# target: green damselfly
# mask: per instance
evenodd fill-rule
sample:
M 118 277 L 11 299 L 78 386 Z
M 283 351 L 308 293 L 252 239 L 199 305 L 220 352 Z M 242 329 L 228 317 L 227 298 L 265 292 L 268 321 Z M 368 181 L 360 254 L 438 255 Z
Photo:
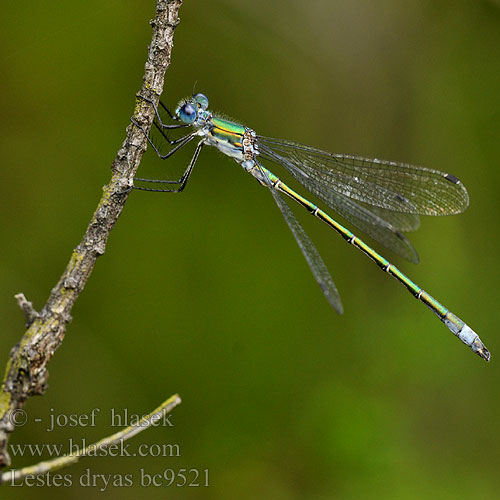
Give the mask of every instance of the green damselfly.
M 418 254 L 402 232 L 418 229 L 420 215 L 446 215 L 459 213 L 466 209 L 469 201 L 467 191 L 463 184 L 453 175 L 414 165 L 326 152 L 312 147 L 290 141 L 261 136 L 248 127 L 213 114 L 208 108 L 209 102 L 206 96 L 198 93 L 180 102 L 174 114 L 160 101 L 161 107 L 175 123 L 165 124 L 156 105 L 149 99 L 141 98 L 153 105 L 156 115 L 154 125 L 161 135 L 161 139 L 173 146 L 168 153 L 162 154 L 145 130 L 137 123 L 160 158 L 166 159 L 193 140 L 199 139 L 194 154 L 181 178 L 174 180 L 135 178 L 140 182 L 176 186 L 168 189 L 135 185 L 137 189 L 160 192 L 182 192 L 204 145 L 215 146 L 219 151 L 232 158 L 271 192 L 325 296 L 336 311 L 341 314 L 343 310 L 338 291 L 318 251 L 281 195 L 286 195 L 338 233 L 347 241 L 373 260 L 379 267 L 405 286 L 412 295 L 431 309 L 453 334 L 485 360 L 490 360 L 490 354 L 477 334 L 459 318 L 412 281 L 385 258 L 322 210 L 288 186 L 261 164 L 261 160 L 281 165 L 298 181 L 321 201 L 375 240 L 409 261 L 418 262 Z M 193 127 L 193 131 L 175 140 L 169 139 L 166 130 Z

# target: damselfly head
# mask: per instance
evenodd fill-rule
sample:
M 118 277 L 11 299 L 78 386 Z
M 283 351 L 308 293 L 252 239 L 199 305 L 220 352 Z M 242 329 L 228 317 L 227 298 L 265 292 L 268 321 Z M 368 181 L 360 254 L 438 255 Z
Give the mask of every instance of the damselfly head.
M 199 93 L 195 94 L 190 98 L 185 99 L 180 102 L 175 112 L 176 116 L 178 116 L 183 123 L 188 124 L 193 124 L 198 117 L 198 112 L 204 112 L 208 107 L 209 103 L 208 98 L 203 94 Z

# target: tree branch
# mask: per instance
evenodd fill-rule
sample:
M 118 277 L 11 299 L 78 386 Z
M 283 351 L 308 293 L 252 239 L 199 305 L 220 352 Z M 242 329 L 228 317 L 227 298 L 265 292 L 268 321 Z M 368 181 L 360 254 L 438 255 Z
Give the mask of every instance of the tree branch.
M 121 213 L 130 192 L 134 176 L 146 147 L 146 138 L 140 129 L 131 124 L 127 128 L 125 140 L 111 166 L 112 174 L 111 180 L 103 189 L 103 195 L 80 243 L 75 249 L 65 270 L 40 313 L 36 312 L 23 295 L 17 294 L 17 299 L 26 316 L 28 328 L 20 342 L 12 348 L 0 392 L 0 466 L 10 465 L 10 458 L 7 449 L 9 436 L 13 431 L 12 412 L 22 407 L 30 396 L 43 394 L 46 389 L 48 376 L 47 364 L 63 340 L 73 305 L 86 284 L 98 257 L 104 254 L 109 234 Z M 155 19 L 151 21 L 152 29 L 152 38 L 146 63 L 141 94 L 157 103 L 163 90 L 164 76 L 170 62 L 174 31 L 178 23 L 178 12 L 183 0 L 158 0 Z M 154 117 L 153 107 L 141 99 L 137 99 L 133 117 L 147 132 L 150 128 Z
M 56 471 L 78 462 L 80 458 L 97 455 L 105 457 L 107 449 L 116 444 L 125 441 L 160 421 L 168 413 L 175 407 L 181 403 L 181 399 L 178 395 L 174 395 L 164 402 L 151 413 L 141 418 L 136 424 L 129 426 L 114 434 L 86 447 L 79 450 L 75 454 L 65 455 L 51 460 L 39 462 L 38 464 L 20 469 L 13 469 L 0 474 L 0 485 L 8 483 L 18 482 L 27 476 L 34 476 Z

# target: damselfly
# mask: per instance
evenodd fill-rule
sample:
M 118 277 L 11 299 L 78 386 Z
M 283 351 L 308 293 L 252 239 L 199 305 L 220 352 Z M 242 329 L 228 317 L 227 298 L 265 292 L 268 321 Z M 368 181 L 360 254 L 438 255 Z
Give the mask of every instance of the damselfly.
M 453 334 L 485 360 L 490 360 L 490 354 L 476 333 L 459 318 L 412 281 L 385 258 L 322 210 L 287 185 L 261 164 L 262 160 L 281 165 L 300 183 L 325 204 L 375 240 L 409 261 L 418 262 L 418 254 L 402 232 L 418 229 L 420 215 L 446 215 L 460 213 L 468 206 L 468 194 L 466 188 L 455 176 L 420 166 L 340 154 L 334 154 L 291 141 L 259 136 L 254 130 L 210 112 L 208 108 L 209 102 L 206 96 L 198 93 L 180 102 L 173 114 L 160 102 L 161 107 L 175 123 L 165 124 L 156 106 L 148 99 L 142 98 L 153 105 L 156 115 L 154 125 L 161 135 L 161 139 L 174 146 L 163 155 L 143 128 L 138 124 L 161 159 L 167 159 L 194 139 L 198 139 L 194 155 L 179 180 L 173 180 L 135 178 L 142 182 L 174 186 L 170 189 L 134 186 L 138 189 L 160 192 L 180 192 L 185 188 L 194 166 L 204 145 L 215 146 L 219 151 L 232 158 L 271 192 L 325 296 L 336 311 L 341 314 L 343 310 L 338 291 L 318 251 L 281 195 L 285 195 L 302 206 L 373 260 L 379 267 L 405 286 L 412 295 L 431 309 Z M 175 140 L 169 139 L 166 130 L 192 127 L 193 131 Z

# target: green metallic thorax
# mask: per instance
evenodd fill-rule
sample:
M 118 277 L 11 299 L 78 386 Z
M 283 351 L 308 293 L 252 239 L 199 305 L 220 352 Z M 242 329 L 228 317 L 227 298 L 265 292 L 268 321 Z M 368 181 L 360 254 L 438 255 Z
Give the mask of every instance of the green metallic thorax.
M 243 125 L 218 117 L 212 117 L 211 122 L 213 127 L 210 131 L 213 138 L 217 141 L 221 141 L 229 143 L 240 148 L 242 147 L 242 139 L 245 132 L 245 128 Z

